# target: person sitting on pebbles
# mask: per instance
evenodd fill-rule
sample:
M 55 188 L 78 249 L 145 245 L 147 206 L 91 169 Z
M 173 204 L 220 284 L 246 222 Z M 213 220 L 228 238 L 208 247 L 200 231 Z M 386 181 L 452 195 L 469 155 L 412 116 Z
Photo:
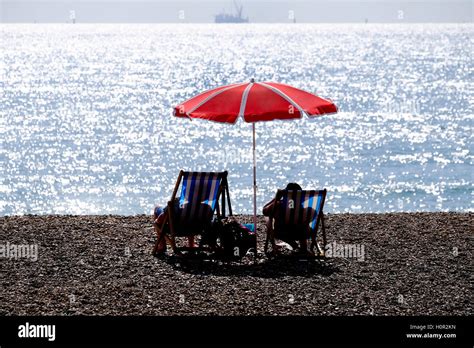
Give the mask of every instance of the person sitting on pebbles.
M 311 254 L 307 247 L 307 238 L 309 231 L 309 225 L 306 230 L 299 230 L 289 231 L 285 228 L 277 229 L 280 233 L 275 236 L 277 238 L 290 245 L 294 249 L 298 249 L 298 252 L 304 254 Z M 279 205 L 281 202 L 275 202 L 274 198 L 263 206 L 263 215 L 265 216 L 267 232 L 270 236 L 274 236 L 275 231 L 274 224 L 278 224 L 282 219 L 275 219 L 275 216 L 272 216 L 274 209 L 275 204 Z M 285 190 L 302 190 L 301 186 L 296 183 L 288 183 Z M 275 238 L 271 238 L 272 242 L 272 249 L 274 253 L 282 246 L 275 244 Z M 299 240 L 299 249 L 297 243 L 296 245 L 296 240 Z M 276 211 L 278 215 L 278 206 L 275 211 Z

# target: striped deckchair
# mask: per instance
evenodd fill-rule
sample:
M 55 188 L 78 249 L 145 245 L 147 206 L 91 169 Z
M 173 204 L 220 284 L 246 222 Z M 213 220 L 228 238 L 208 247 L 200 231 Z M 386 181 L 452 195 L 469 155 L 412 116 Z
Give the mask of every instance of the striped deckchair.
M 308 231 L 307 239 L 311 239 L 311 251 L 316 245 L 319 255 L 324 255 L 324 251 L 326 246 L 326 237 L 324 223 L 324 218 L 323 209 L 327 191 L 325 189 L 320 191 L 312 190 L 278 190 L 274 202 L 278 202 L 278 204 L 274 204 L 272 216 L 275 220 L 274 225 L 274 231 L 273 235 L 269 235 L 268 230 L 265 246 L 265 252 L 268 252 L 268 245 L 271 240 L 273 244 L 275 236 L 282 232 L 290 234 L 298 229 L 303 229 Z M 317 243 L 317 233 L 319 225 L 321 225 L 322 237 L 322 249 Z
M 169 231 L 169 238 L 167 238 L 175 252 L 182 250 L 188 250 L 191 248 L 176 248 L 176 237 L 196 235 L 203 234 L 211 225 L 214 214 L 217 214 L 218 219 L 224 218 L 226 214 L 226 202 L 228 206 L 229 215 L 232 215 L 227 179 L 227 171 L 221 172 L 190 172 L 180 171 L 171 199 L 168 203 L 165 218 L 162 229 Z M 166 237 L 164 231 L 160 231 L 154 250 L 155 253 L 162 239 Z M 177 192 L 181 185 L 181 192 L 178 199 Z M 201 244 L 200 247 L 190 249 L 203 249 Z

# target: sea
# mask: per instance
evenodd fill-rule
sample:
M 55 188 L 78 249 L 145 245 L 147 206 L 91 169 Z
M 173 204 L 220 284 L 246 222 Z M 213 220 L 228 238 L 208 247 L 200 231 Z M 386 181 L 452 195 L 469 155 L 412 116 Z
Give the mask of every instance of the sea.
M 172 107 L 207 89 L 252 79 L 288 83 L 334 101 L 340 110 L 337 114 L 289 121 L 260 122 L 256 124 L 258 210 L 289 182 L 296 182 L 306 189 L 328 189 L 324 211 L 330 213 L 473 211 L 473 139 L 474 97 L 474 24 L 401 24 L 0 24 L 0 215 L 47 214 L 150 214 L 155 204 L 164 205 L 170 199 L 179 171 L 228 171 L 230 194 L 234 214 L 252 214 L 252 125 L 241 121 L 231 126 L 199 120 L 178 119 L 172 116 Z

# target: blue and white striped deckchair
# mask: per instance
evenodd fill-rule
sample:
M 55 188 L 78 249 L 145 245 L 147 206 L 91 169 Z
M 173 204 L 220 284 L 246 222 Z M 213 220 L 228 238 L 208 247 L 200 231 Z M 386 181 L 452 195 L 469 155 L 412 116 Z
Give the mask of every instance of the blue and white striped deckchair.
M 321 221 L 323 249 L 318 251 L 321 253 L 324 249 L 326 244 L 326 237 L 325 233 L 323 209 L 327 191 L 325 190 L 279 190 L 276 195 L 274 208 L 272 216 L 275 220 L 274 229 L 274 234 L 278 235 L 279 229 L 287 231 L 295 231 L 299 228 L 304 228 L 308 230 L 308 239 L 312 240 L 311 251 L 316 244 L 317 231 Z M 267 239 L 265 247 L 267 249 L 271 237 L 267 233 Z
M 180 171 L 171 199 L 168 203 L 168 207 L 163 224 L 163 229 L 168 226 L 170 234 L 169 241 L 174 251 L 179 251 L 179 249 L 190 249 L 188 248 L 177 248 L 175 240 L 176 236 L 185 236 L 202 234 L 206 229 L 210 227 L 214 213 L 219 220 L 226 215 L 226 202 L 228 206 L 229 215 L 232 215 L 227 179 L 227 171 L 221 172 L 190 172 Z M 158 246 L 165 234 L 160 232 L 155 247 L 154 252 L 157 250 Z M 177 193 L 181 185 L 181 192 L 178 199 Z M 219 198 L 221 201 L 219 205 Z
M 196 223 L 202 222 L 204 223 L 209 222 L 213 215 L 217 205 L 217 201 L 224 175 L 220 173 L 208 172 L 183 172 L 181 193 L 179 199 L 178 219 L 181 224 Z

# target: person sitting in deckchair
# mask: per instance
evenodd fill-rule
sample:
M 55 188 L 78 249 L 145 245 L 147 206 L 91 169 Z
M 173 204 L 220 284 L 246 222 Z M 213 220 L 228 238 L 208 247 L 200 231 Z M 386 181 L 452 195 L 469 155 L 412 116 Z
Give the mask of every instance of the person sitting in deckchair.
M 292 231 L 288 231 L 288 229 L 282 228 L 277 228 L 278 226 L 273 225 L 279 223 L 284 219 L 274 219 L 277 217 L 272 215 L 274 211 L 279 212 L 278 206 L 281 202 L 275 202 L 275 199 L 273 199 L 264 205 L 263 210 L 263 214 L 266 220 L 267 234 L 273 237 L 275 230 L 279 230 L 279 235 L 275 236 L 279 239 L 290 245 L 293 249 L 297 249 L 296 240 L 299 240 L 299 251 L 303 253 L 307 253 L 307 239 L 309 231 L 309 226 L 306 228 L 297 229 Z M 302 190 L 301 186 L 296 183 L 288 183 L 285 190 Z M 274 251 L 278 249 L 278 247 L 275 242 L 275 238 L 271 238 L 272 243 L 272 247 Z M 275 204 L 277 204 L 277 208 L 275 210 Z
M 216 248 L 214 239 L 209 236 L 214 221 L 219 221 L 226 216 L 226 206 L 230 217 L 232 213 L 227 182 L 227 172 L 189 172 L 181 170 L 178 176 L 171 198 L 168 203 L 169 209 L 157 210 L 154 216 L 156 221 L 155 228 L 157 240 L 153 249 L 153 255 L 165 250 L 164 238 L 169 243 L 175 254 L 182 255 L 181 251 L 187 252 L 210 251 Z M 176 237 L 187 237 L 191 246 L 185 247 L 177 246 Z M 194 240 L 193 236 L 200 236 L 199 247 L 194 246 Z M 181 187 L 181 193 L 177 193 Z
M 165 221 L 165 217 L 166 211 L 168 207 L 166 206 L 163 208 L 157 204 L 154 209 L 153 216 L 153 226 L 156 235 L 162 230 L 164 221 Z M 166 236 L 160 241 L 156 251 L 156 255 L 163 255 L 166 251 Z M 188 247 L 195 247 L 194 235 L 193 237 L 192 235 L 188 237 Z M 179 209 L 179 200 L 175 198 L 175 210 Z

